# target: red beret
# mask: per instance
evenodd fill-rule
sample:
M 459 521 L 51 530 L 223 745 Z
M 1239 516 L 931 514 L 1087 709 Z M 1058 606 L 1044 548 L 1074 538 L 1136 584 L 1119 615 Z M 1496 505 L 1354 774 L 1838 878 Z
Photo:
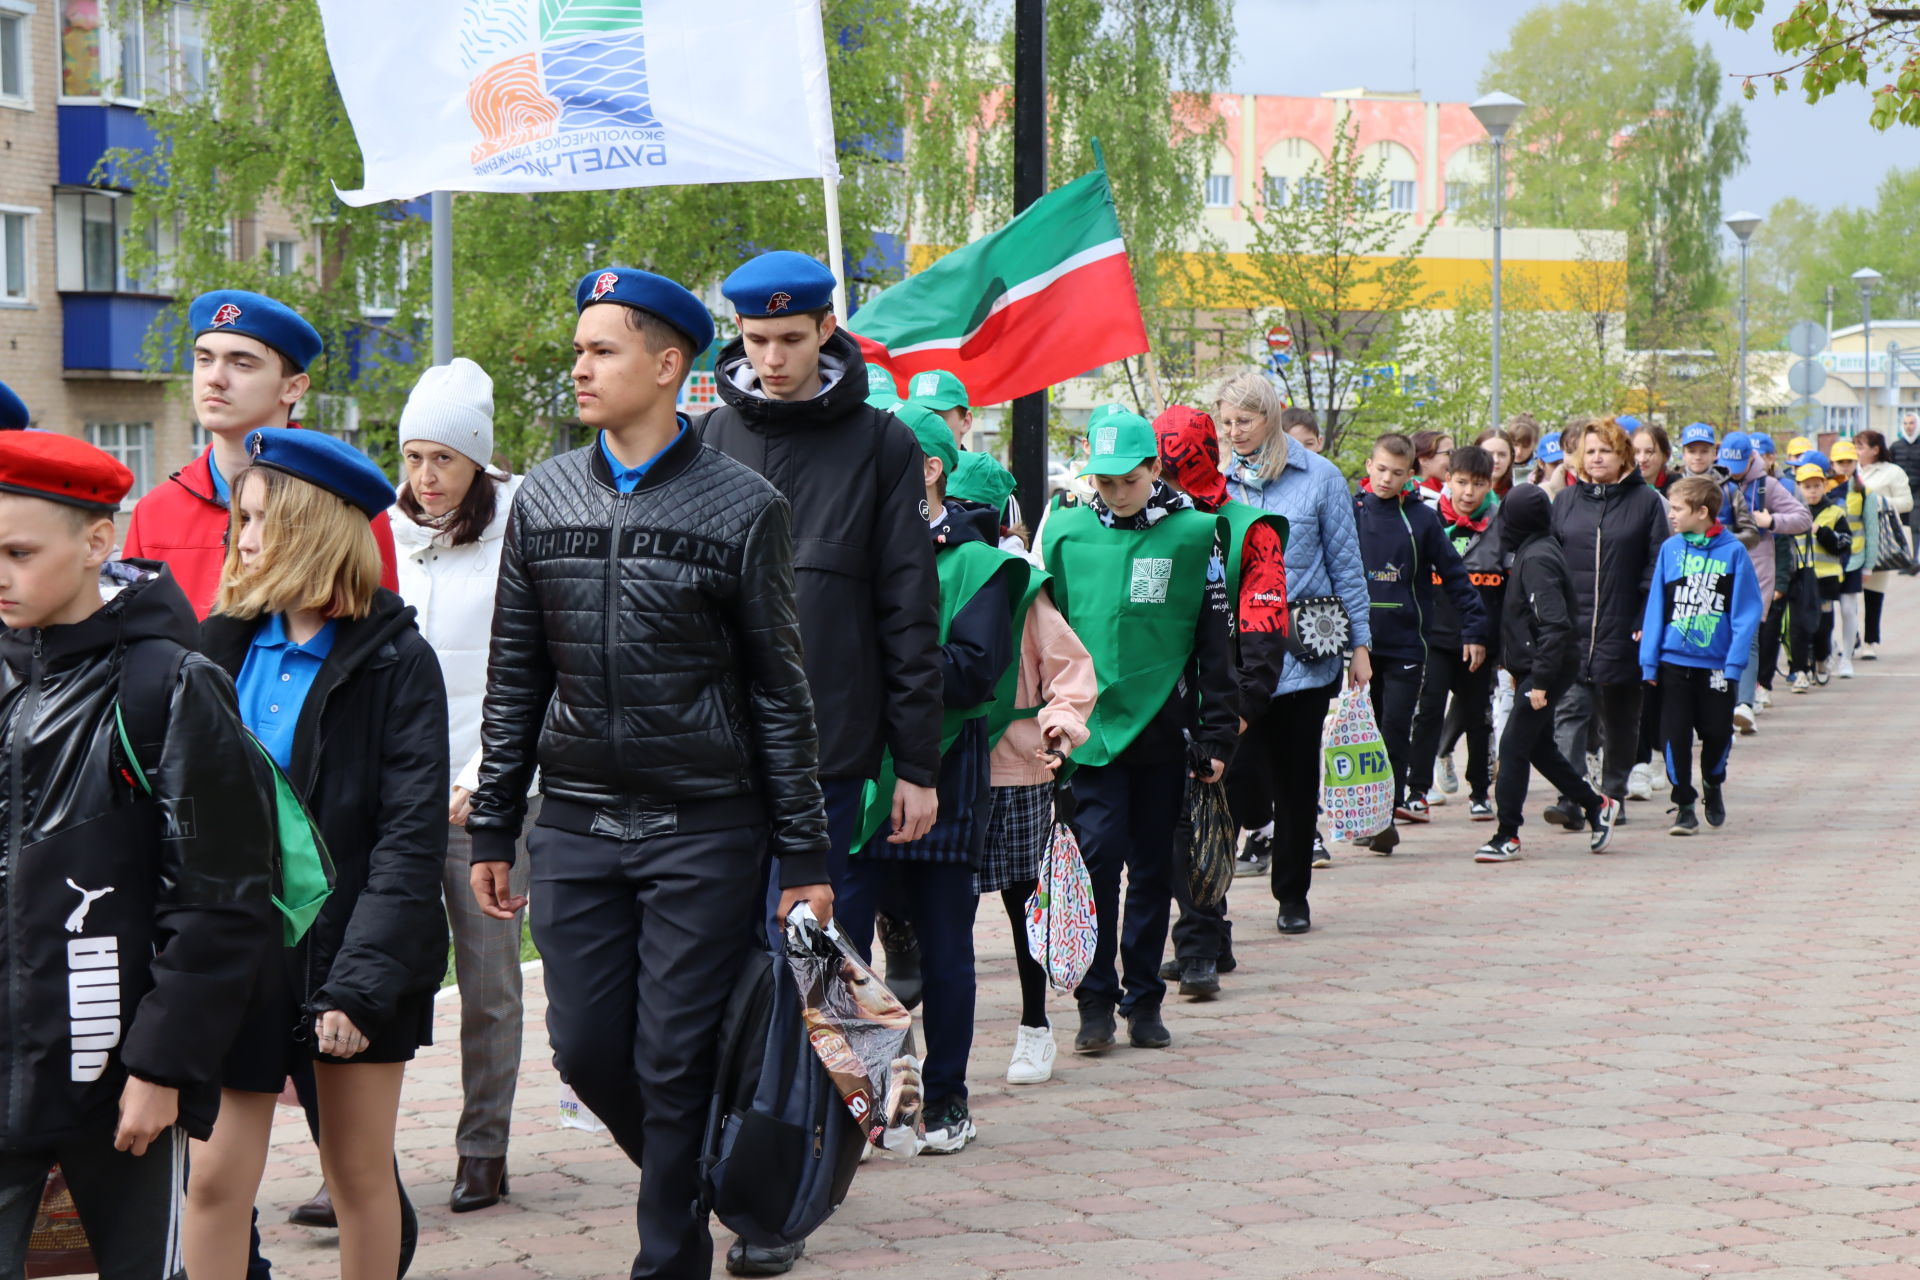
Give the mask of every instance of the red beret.
M 20 431 L 0 433 L 0 491 L 31 496 L 104 513 L 115 511 L 132 486 L 134 477 L 128 468 L 103 450 L 76 438 L 52 432 Z

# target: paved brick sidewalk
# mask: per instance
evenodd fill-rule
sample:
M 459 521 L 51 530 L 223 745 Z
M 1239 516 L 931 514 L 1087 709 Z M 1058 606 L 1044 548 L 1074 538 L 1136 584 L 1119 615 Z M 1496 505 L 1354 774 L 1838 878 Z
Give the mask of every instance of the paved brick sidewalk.
M 1909 819 L 1920 692 L 1920 592 L 1903 581 L 1890 603 L 1883 659 L 1809 697 L 1784 696 L 1736 751 L 1729 827 L 1687 842 L 1665 836 L 1664 803 L 1636 804 L 1609 857 L 1532 821 L 1525 862 L 1484 868 L 1466 856 L 1488 830 L 1451 804 L 1389 859 L 1343 850 L 1315 886 L 1315 932 L 1299 940 L 1276 936 L 1263 889 L 1241 882 L 1240 969 L 1217 1002 L 1169 1008 L 1175 1048 L 1063 1059 L 1052 1084 L 1015 1090 L 999 1081 L 1012 1036 L 1014 984 L 1001 912 L 981 910 L 982 995 L 973 1084 L 981 1141 L 960 1156 L 873 1160 L 794 1275 L 940 1280 L 1044 1273 L 1053 1280 L 1544 1276 L 1576 1280 L 1679 1276 L 1920 1278 L 1920 1024 L 1911 995 L 1920 893 Z M 603 1141 L 557 1128 L 536 981 L 509 1204 L 456 1219 L 446 1211 L 458 1086 L 451 1022 L 408 1079 L 401 1157 L 425 1218 L 415 1275 L 485 1280 L 626 1275 L 633 1248 L 630 1166 Z M 315 1162 L 295 1112 L 284 1112 L 263 1196 L 270 1256 L 294 1280 L 336 1274 L 331 1235 L 284 1225 L 284 1208 L 313 1190 Z M 1072 1033 L 1071 1000 L 1055 999 L 1063 1043 Z

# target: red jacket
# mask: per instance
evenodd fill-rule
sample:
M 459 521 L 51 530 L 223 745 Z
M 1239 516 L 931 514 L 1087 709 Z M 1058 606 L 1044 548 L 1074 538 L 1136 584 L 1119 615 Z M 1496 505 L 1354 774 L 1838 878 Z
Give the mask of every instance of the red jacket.
M 228 507 L 217 499 L 209 465 L 210 448 L 139 500 L 132 514 L 122 549 L 123 557 L 165 561 L 199 618 L 204 619 L 214 606 L 225 558 L 229 516 Z M 370 522 L 382 559 L 382 585 L 397 592 L 396 556 L 388 516 L 383 511 Z

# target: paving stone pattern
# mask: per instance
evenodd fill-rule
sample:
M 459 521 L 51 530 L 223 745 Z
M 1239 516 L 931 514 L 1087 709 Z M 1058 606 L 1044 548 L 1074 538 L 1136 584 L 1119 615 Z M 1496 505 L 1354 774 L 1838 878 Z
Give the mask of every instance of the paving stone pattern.
M 1915 723 L 1920 720 L 1920 590 L 1900 581 L 1889 604 L 1884 657 L 1811 696 L 1785 696 L 1736 747 L 1728 827 L 1687 841 L 1665 835 L 1665 798 L 1629 805 L 1631 821 L 1606 857 L 1530 817 L 1523 862 L 1478 867 L 1468 854 L 1492 827 L 1467 822 L 1463 795 L 1386 859 L 1347 849 L 1316 880 L 1310 936 L 1278 937 L 1263 884 L 1236 885 L 1240 967 L 1217 1002 L 1170 1006 L 1173 1049 L 1062 1058 L 1053 1083 L 1016 1090 L 1001 1081 L 1017 1010 L 1005 917 L 991 902 L 980 910 L 981 1002 L 971 1088 L 980 1141 L 959 1156 L 873 1159 L 794 1275 L 950 1280 L 1043 1274 L 1053 1280 L 1209 1280 L 1213 1277 L 1626 1280 L 1687 1275 L 1920 1280 L 1920 1021 L 1912 1004 L 1920 900 L 1911 812 Z M 625 1276 L 633 1254 L 632 1167 L 605 1139 L 557 1128 L 537 972 L 532 976 L 510 1202 L 473 1215 L 447 1213 L 459 1079 L 452 1006 L 408 1080 L 399 1144 L 424 1224 L 414 1275 L 480 1280 Z M 284 1210 L 313 1191 L 317 1165 L 297 1112 L 283 1109 L 261 1201 L 269 1255 L 290 1280 L 337 1275 L 332 1234 L 285 1225 Z M 1072 1001 L 1054 998 L 1059 1040 L 1071 1041 Z

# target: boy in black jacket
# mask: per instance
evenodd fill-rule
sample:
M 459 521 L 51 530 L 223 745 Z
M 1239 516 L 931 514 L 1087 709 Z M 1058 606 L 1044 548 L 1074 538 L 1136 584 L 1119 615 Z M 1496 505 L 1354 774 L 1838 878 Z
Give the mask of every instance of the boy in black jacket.
M 1510 557 L 1501 620 L 1501 657 L 1515 684 L 1515 703 L 1501 739 L 1496 835 L 1475 853 L 1476 862 L 1510 862 L 1522 856 L 1519 839 L 1530 769 L 1538 769 L 1546 779 L 1583 808 L 1591 828 L 1590 849 L 1597 854 L 1607 849 L 1620 802 L 1599 795 L 1559 751 L 1552 733 L 1555 706 L 1573 682 L 1579 663 L 1574 641 L 1574 600 L 1564 552 L 1551 530 L 1552 506 L 1543 489 L 1525 484 L 1510 491 L 1502 506 L 1502 547 Z
M 0 1074 L 0 1272 L 20 1275 L 48 1169 L 62 1166 L 103 1276 L 172 1276 L 180 1272 L 180 1214 L 187 1138 L 208 1138 L 218 1105 L 221 1064 L 244 1010 L 259 956 L 270 943 L 269 861 L 273 832 L 257 756 L 240 723 L 231 681 L 191 651 L 198 627 L 190 603 L 163 566 L 134 560 L 110 567 L 118 592 L 102 603 L 102 570 L 115 544 L 112 515 L 133 481 L 125 466 L 88 444 L 49 432 L 7 432 L 0 440 L 0 736 L 0 835 L 10 921 L 0 952 L 11 992 Z M 171 667 L 151 710 L 163 740 L 137 757 L 126 745 L 149 719 L 138 707 L 119 714 L 126 661 Z
M 1414 714 L 1437 625 L 1435 582 L 1445 590 L 1460 618 L 1460 661 L 1476 672 L 1485 661 L 1489 622 L 1460 558 L 1431 508 L 1405 490 L 1414 468 L 1415 448 L 1407 436 L 1390 432 L 1376 441 L 1356 503 L 1356 522 L 1371 601 L 1374 669 L 1371 694 L 1375 715 L 1391 761 L 1395 782 L 1395 818 L 1405 821 L 1428 822 L 1424 802 L 1417 811 L 1409 806 L 1406 791 Z M 1398 842 L 1398 831 L 1390 825 L 1370 841 L 1374 852 L 1389 855 Z
M 1447 594 L 1439 596 L 1424 681 L 1413 724 L 1406 807 L 1424 814 L 1445 723 L 1447 698 L 1451 692 L 1468 747 L 1467 773 L 1472 820 L 1492 821 L 1490 751 L 1492 736 L 1492 692 L 1498 657 L 1498 627 L 1505 581 L 1504 556 L 1501 548 L 1499 499 L 1493 493 L 1493 455 L 1475 445 L 1454 449 L 1449 461 L 1449 475 L 1437 508 L 1444 533 L 1460 557 L 1488 620 L 1487 660 L 1475 668 L 1462 658 L 1463 635 L 1460 615 Z

